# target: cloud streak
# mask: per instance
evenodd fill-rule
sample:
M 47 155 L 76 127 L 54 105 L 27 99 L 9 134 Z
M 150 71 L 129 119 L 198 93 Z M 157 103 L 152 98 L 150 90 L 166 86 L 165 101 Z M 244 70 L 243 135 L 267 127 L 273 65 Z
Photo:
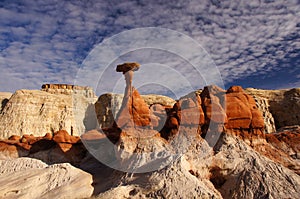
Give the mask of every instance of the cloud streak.
M 195 0 L 183 1 L 157 1 L 153 2 L 141 0 L 133 1 L 62 1 L 32 1 L 0 1 L 0 68 L 2 72 L 0 76 L 1 81 L 0 90 L 5 91 L 12 91 L 22 88 L 37 89 L 42 82 L 73 83 L 81 63 L 92 49 L 103 40 L 123 31 L 143 27 L 160 27 L 172 29 L 186 34 L 194 39 L 205 48 L 215 62 L 226 85 L 237 82 L 246 77 L 275 75 L 278 70 L 292 71 L 295 67 L 299 66 L 300 52 L 300 6 L 298 1 L 236 1 L 227 1 L 209 0 L 199 2 Z M 291 81 L 298 82 L 300 78 L 296 76 L 300 71 L 296 70 L 289 77 Z M 183 70 L 188 78 L 196 78 L 187 70 Z M 282 87 L 294 84 L 282 80 Z M 176 68 L 176 63 L 171 67 Z

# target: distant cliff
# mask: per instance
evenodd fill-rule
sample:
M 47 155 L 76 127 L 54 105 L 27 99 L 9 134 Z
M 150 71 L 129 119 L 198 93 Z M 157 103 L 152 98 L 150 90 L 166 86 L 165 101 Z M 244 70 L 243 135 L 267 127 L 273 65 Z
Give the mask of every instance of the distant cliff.
M 86 122 L 91 122 L 84 120 L 87 114 L 88 107 L 94 104 L 97 98 L 91 88 L 68 85 L 47 84 L 42 86 L 42 90 L 18 90 L 8 99 L 4 102 L 2 100 L 3 107 L 0 116 L 0 138 L 7 138 L 13 134 L 17 135 L 30 134 L 37 136 L 55 132 L 59 130 L 66 130 L 74 135 L 78 135 L 77 129 L 81 129 L 85 128 Z M 75 109 L 79 114 L 74 114 Z

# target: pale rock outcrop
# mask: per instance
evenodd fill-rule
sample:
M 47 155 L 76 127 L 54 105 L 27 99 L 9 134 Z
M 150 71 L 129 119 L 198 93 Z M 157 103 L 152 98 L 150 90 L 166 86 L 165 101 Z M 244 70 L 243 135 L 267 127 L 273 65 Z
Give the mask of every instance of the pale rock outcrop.
M 142 164 L 148 163 L 149 172 L 132 174 L 124 173 L 115 173 L 110 177 L 114 179 L 114 184 L 110 190 L 101 193 L 97 198 L 184 198 L 222 198 L 221 194 L 214 187 L 209 178 L 209 166 L 212 162 L 213 151 L 205 141 L 191 128 L 183 128 L 181 134 L 177 137 L 167 147 L 166 143 L 161 142 L 159 137 L 154 137 L 142 140 L 143 141 L 134 140 L 131 136 L 125 135 L 118 144 L 128 153 L 123 153 L 123 156 L 119 156 L 121 161 L 122 159 L 127 160 L 131 157 L 135 157 L 131 161 L 144 169 L 148 166 Z M 152 162 L 146 159 L 146 154 L 155 148 L 154 152 L 158 152 L 158 157 L 153 154 L 150 156 L 154 158 Z M 152 171 L 153 168 L 159 168 Z
M 221 193 L 224 198 L 281 198 L 298 198 L 300 194 L 300 176 L 279 164 L 273 162 L 269 159 L 256 152 L 239 138 L 230 135 L 224 134 L 217 145 L 215 147 L 216 153 L 212 168 L 212 180 L 217 188 Z
M 264 121 L 264 133 L 271 133 L 276 132 L 276 130 L 274 118 L 272 114 L 269 109 L 270 105 L 269 104 L 269 100 L 263 97 L 255 95 L 252 95 L 256 102 L 256 104 L 261 113 L 262 113 Z
M 249 88 L 245 90 L 248 94 L 258 97 L 268 99 L 269 109 L 270 113 L 273 115 L 275 123 L 276 129 L 286 126 L 299 125 L 300 123 L 300 88 L 287 89 L 277 90 L 265 90 L 259 89 Z
M 0 175 L 4 174 L 11 173 L 28 170 L 29 169 L 33 169 L 44 168 L 48 166 L 47 164 L 39 160 L 30 158 L 25 158 L 25 157 L 23 158 L 19 158 L 8 160 L 4 160 L 0 161 Z
M 108 93 L 100 96 L 98 100 L 95 104 L 95 107 L 99 124 L 100 127 L 103 128 L 111 127 L 117 115 L 121 107 L 124 94 L 120 94 Z M 151 95 L 141 95 L 141 96 L 149 107 L 155 104 L 159 104 L 166 107 L 170 107 L 174 105 L 175 104 L 175 100 L 171 98 L 165 96 L 159 95 L 149 94 Z
M 206 198 L 210 198 L 221 199 L 222 197 L 218 190 L 216 190 L 211 182 L 207 179 L 200 179 L 193 175 L 189 170 L 189 164 L 186 157 L 181 157 L 176 161 L 172 164 L 165 168 L 161 170 L 146 174 L 138 175 L 133 175 L 133 178 L 127 177 L 125 183 L 115 187 L 103 193 L 95 198 L 110 198 L 114 199 L 123 198 L 130 198 L 134 199 L 143 198 L 200 198 L 198 199 Z
M 116 143 L 115 156 L 119 163 L 115 166 L 119 170 L 129 172 L 143 173 L 162 168 L 166 157 L 170 151 L 170 147 L 168 146 L 168 142 L 164 139 L 160 137 L 158 132 L 154 130 L 147 129 L 143 129 L 135 128 L 131 132 L 129 128 L 127 132 L 122 131 L 118 143 Z M 154 167 L 158 165 L 158 168 Z
M 175 103 L 176 101 L 173 99 L 169 97 L 161 95 L 152 94 L 149 94 L 145 95 L 141 95 L 141 96 L 148 105 L 149 106 L 153 105 L 154 104 L 159 104 L 166 107 L 172 107 Z
M 74 85 L 62 84 L 43 84 L 41 89 L 42 91 L 46 91 L 47 93 L 58 94 L 67 94 L 65 95 L 79 94 L 84 96 L 87 98 L 95 98 L 97 97 L 92 89 L 93 88 L 87 87 Z
M 95 128 L 97 123 L 95 114 L 94 105 L 93 105 L 97 99 L 92 90 L 85 88 L 81 88 L 77 86 L 73 86 L 71 90 L 67 88 L 54 90 L 55 88 L 43 86 L 44 87 L 41 91 L 37 90 L 19 90 L 14 93 L 4 107 L 0 115 L 0 138 L 7 138 L 12 135 L 32 134 L 36 136 L 40 136 L 46 133 L 52 133 L 59 130 L 66 130 L 74 135 L 78 135 L 87 129 L 91 129 Z
M 82 198 L 89 197 L 93 194 L 92 180 L 92 176 L 85 172 L 72 166 L 68 163 L 50 165 L 49 166 L 39 160 L 27 158 L 17 158 L 19 159 L 5 160 L 0 161 L 0 198 L 46 198 Z
M 138 173 L 132 174 L 116 172 L 112 173 L 111 177 L 114 183 L 108 191 L 101 192 L 96 198 L 200 198 L 293 198 L 297 198 L 300 193 L 300 176 L 282 165 L 276 163 L 257 152 L 239 137 L 234 136 L 229 132 L 222 133 L 218 142 L 212 149 L 203 138 L 195 136 L 195 129 L 186 128 L 182 128 L 178 135 L 181 136 L 177 143 L 170 143 L 170 147 L 179 148 L 183 146 L 187 146 L 185 150 L 178 151 L 178 158 L 174 159 L 162 169 L 146 173 Z M 134 147 L 129 150 L 130 146 L 137 146 L 129 136 L 127 140 L 123 139 L 124 149 L 128 152 L 126 159 L 131 155 L 134 156 L 137 152 Z M 143 151 L 148 144 L 139 146 L 139 151 Z M 136 163 L 141 162 L 146 162 L 136 157 Z M 149 147 L 154 144 L 149 142 Z

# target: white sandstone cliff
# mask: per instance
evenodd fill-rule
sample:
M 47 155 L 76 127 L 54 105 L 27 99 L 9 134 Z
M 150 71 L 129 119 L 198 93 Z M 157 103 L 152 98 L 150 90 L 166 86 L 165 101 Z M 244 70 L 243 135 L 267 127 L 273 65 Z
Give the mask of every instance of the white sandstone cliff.
M 89 107 L 94 107 L 93 105 L 97 99 L 92 90 L 87 88 L 78 87 L 71 90 L 66 88 L 35 90 L 19 90 L 15 92 L 7 102 L 3 108 L 0 115 L 0 138 L 7 138 L 12 135 L 32 134 L 36 136 L 41 136 L 46 134 L 44 133 L 52 133 L 59 130 L 65 130 L 74 135 L 78 135 L 80 131 L 88 126 L 90 121 L 85 118 L 89 117 Z M 94 125 L 96 125 L 96 121 L 94 121 Z

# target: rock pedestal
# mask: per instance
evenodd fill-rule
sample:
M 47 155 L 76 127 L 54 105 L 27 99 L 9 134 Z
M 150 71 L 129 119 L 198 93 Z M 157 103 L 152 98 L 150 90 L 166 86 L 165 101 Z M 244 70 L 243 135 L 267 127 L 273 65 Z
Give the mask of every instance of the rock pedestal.
M 117 72 L 123 72 L 124 76 L 125 76 L 126 86 L 123 99 L 121 108 L 117 116 L 116 121 L 115 121 L 117 126 L 122 129 L 131 129 L 137 127 L 144 127 L 149 125 L 151 120 L 150 117 L 150 111 L 148 106 L 144 100 L 140 95 L 136 89 L 132 86 L 133 72 L 138 70 L 140 66 L 140 64 L 136 63 L 123 63 L 125 64 L 118 65 L 116 69 Z
M 134 128 L 135 126 L 140 127 L 146 126 L 150 125 L 150 111 L 148 106 L 135 88 L 131 89 L 133 91 L 131 96 L 124 96 L 122 106 L 118 114 L 116 121 L 117 126 L 122 129 L 125 128 Z

